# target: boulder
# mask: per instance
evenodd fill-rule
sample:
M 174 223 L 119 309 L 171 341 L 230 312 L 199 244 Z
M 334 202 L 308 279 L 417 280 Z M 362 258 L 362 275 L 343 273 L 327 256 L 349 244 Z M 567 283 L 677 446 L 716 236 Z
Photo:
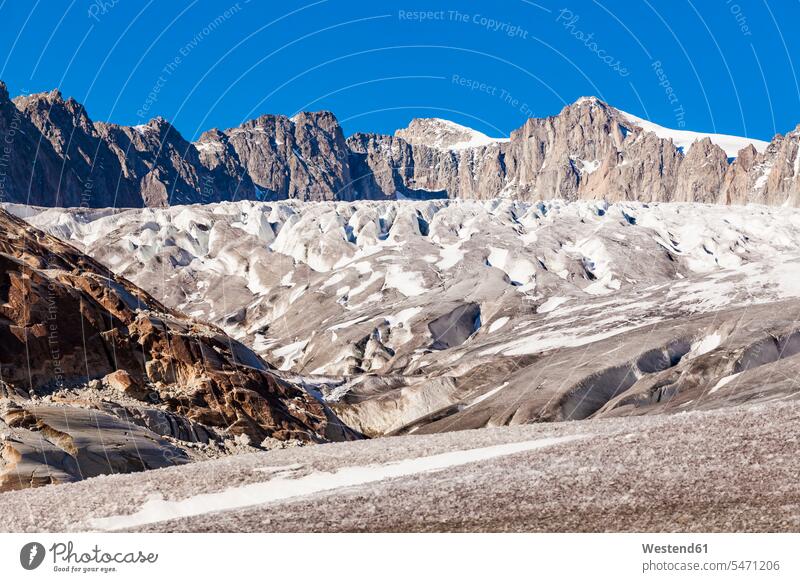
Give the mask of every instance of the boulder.
M 133 378 L 126 370 L 118 370 L 105 377 L 105 382 L 113 389 L 121 392 L 127 396 L 139 400 L 147 400 L 152 392 L 138 380 Z

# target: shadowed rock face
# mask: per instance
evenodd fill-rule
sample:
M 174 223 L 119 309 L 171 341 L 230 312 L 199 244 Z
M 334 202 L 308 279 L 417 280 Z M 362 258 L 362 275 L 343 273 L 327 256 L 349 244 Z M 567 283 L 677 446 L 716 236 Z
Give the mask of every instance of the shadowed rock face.
M 227 130 L 211 129 L 192 144 L 161 117 L 133 127 L 91 121 L 81 104 L 54 91 L 9 99 L 4 85 L 0 91 L 0 137 L 12 136 L 13 153 L 6 162 L 9 168 L 0 201 L 49 206 L 120 207 L 152 207 L 246 199 L 257 200 L 297 199 L 307 201 L 457 198 L 484 199 L 509 196 L 519 200 L 582 199 L 732 203 L 797 204 L 800 187 L 800 130 L 776 136 L 761 154 L 750 144 L 737 153 L 701 135 L 674 144 L 671 135 L 593 98 L 582 98 L 552 117 L 529 119 L 506 139 L 494 139 L 446 120 L 416 119 L 393 136 L 358 133 L 347 139 L 332 112 L 303 112 L 295 116 L 265 115 Z M 726 143 L 749 144 L 744 138 L 731 138 Z
M 159 116 L 144 125 L 132 127 L 119 126 L 115 124 L 96 123 L 96 127 L 102 138 L 117 158 L 123 176 L 140 197 L 140 205 L 158 207 L 202 201 L 205 195 L 209 202 L 218 200 L 216 193 L 210 194 L 203 189 L 214 180 L 200 163 L 197 151 L 167 122 Z
M 0 398 L 13 407 L 0 426 L 7 434 L 2 471 L 25 481 L 21 474 L 46 452 L 30 449 L 37 440 L 26 432 L 36 429 L 73 460 L 63 457 L 58 474 L 43 477 L 41 466 L 29 480 L 31 484 L 97 474 L 166 466 L 155 457 L 172 448 L 153 433 L 197 442 L 208 441 L 210 435 L 244 436 L 255 445 L 267 438 L 313 442 L 354 438 L 355 434 L 340 425 L 328 408 L 299 387 L 276 376 L 256 354 L 215 327 L 200 323 L 169 309 L 144 292 L 71 247 L 0 210 Z M 122 410 L 123 420 L 112 414 L 122 409 L 106 406 L 102 401 L 81 402 L 79 396 L 89 383 L 103 379 L 108 395 L 122 402 L 148 401 L 151 406 Z M 56 410 L 44 409 L 37 403 L 67 391 L 77 396 Z M 124 435 L 138 425 L 117 447 L 91 439 L 104 439 L 107 432 Z M 179 448 L 170 453 L 168 465 L 185 458 Z M 99 451 L 105 447 L 110 460 L 104 465 Z M 143 444 L 147 452 L 138 458 L 134 451 Z
M 0 198 L 3 202 L 18 201 L 23 203 L 51 205 L 78 205 L 81 187 L 79 180 L 69 171 L 65 171 L 63 158 L 47 139 L 40 139 L 41 135 L 29 117 L 10 100 L 5 84 L 0 81 L 0 143 L 4 144 L 0 157 L 3 171 L 0 183 Z
M 191 459 L 183 450 L 146 429 L 109 414 L 85 408 L 35 405 L 21 406 L 6 402 L 4 409 L 0 410 L 0 424 L 11 432 L 4 440 L 2 454 L 4 468 L 0 474 L 0 492 L 55 483 L 71 482 L 110 473 L 126 473 L 166 467 L 187 463 Z
M 60 192 L 60 198 L 52 203 L 53 206 L 94 206 L 103 203 L 113 206 L 127 207 L 140 205 L 137 185 L 122 167 L 110 141 L 101 132 L 102 125 L 95 125 L 89 118 L 83 106 L 72 98 L 64 100 L 59 90 L 48 93 L 16 97 L 13 103 L 36 127 L 44 138 L 39 142 L 45 145 L 49 142 L 60 159 L 59 170 L 61 186 L 53 192 Z
M 431 321 L 428 325 L 433 340 L 432 349 L 441 350 L 455 347 L 464 343 L 480 326 L 480 305 L 473 303 L 460 305 L 451 311 Z

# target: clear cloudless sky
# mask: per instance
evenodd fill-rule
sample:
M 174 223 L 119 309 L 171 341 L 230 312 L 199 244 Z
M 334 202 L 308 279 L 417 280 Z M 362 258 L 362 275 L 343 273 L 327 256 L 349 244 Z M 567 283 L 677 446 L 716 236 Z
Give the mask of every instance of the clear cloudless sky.
M 594 95 L 626 111 L 668 127 L 744 135 L 767 140 L 800 124 L 800 2 L 796 0 L 536 0 L 450 1 L 234 0 L 0 0 L 0 75 L 12 95 L 57 89 L 85 104 L 92 119 L 134 125 L 161 114 L 191 140 L 210 127 L 227 128 L 262 114 L 327 109 L 337 114 L 347 134 L 359 131 L 389 133 L 416 117 L 444 117 L 495 136 L 507 135 L 528 117 L 552 115 L 582 95 Z

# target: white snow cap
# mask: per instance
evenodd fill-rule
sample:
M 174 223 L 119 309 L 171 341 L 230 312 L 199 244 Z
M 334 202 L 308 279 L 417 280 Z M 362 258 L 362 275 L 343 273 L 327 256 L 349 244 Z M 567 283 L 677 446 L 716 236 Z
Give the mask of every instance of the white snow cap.
M 641 128 L 647 132 L 655 133 L 661 139 L 671 139 L 675 146 L 682 149 L 686 154 L 693 143 L 708 138 L 716 145 L 725 151 L 728 158 L 735 158 L 740 150 L 752 144 L 759 153 L 764 153 L 770 142 L 745 137 L 671 129 L 659 125 L 608 105 L 596 97 L 592 96 L 582 96 L 574 102 L 573 106 L 580 105 L 601 106 L 610 107 L 618 112 L 623 118 L 633 125 Z
M 595 96 L 582 96 L 575 101 L 573 105 L 589 104 L 592 105 L 604 105 L 604 103 Z
M 694 142 L 709 138 L 711 142 L 723 149 L 729 158 L 735 158 L 740 150 L 751 144 L 760 153 L 764 152 L 770 142 L 744 137 L 719 134 L 670 129 L 622 111 L 618 110 L 621 115 L 633 124 L 664 139 L 671 139 L 677 148 L 683 148 L 685 154 Z
M 440 118 L 414 118 L 407 128 L 397 130 L 395 135 L 414 145 L 424 145 L 432 148 L 446 150 L 460 150 L 491 145 L 509 141 L 509 138 L 492 138 L 477 130 Z
M 509 138 L 495 138 L 466 126 L 442 118 L 414 118 L 408 127 L 396 131 L 395 135 L 414 145 L 423 145 L 437 149 L 454 151 L 486 146 L 509 141 Z M 667 128 L 613 107 L 594 96 L 583 96 L 575 101 L 573 105 L 583 105 L 608 107 L 617 111 L 622 118 L 630 124 L 641 128 L 645 131 L 655 133 L 659 138 L 672 140 L 675 146 L 687 153 L 693 143 L 708 138 L 723 150 L 728 158 L 735 158 L 740 150 L 751 144 L 760 154 L 765 151 L 770 142 L 740 136 L 679 130 Z

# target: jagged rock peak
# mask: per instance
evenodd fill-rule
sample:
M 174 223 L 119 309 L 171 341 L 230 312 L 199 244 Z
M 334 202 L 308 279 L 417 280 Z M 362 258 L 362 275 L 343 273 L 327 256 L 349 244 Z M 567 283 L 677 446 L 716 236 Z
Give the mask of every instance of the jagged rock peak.
M 179 132 L 173 127 L 171 123 L 161 116 L 156 116 L 147 122 L 146 126 L 154 129 L 160 132 L 171 131 Z
M 323 122 L 339 125 L 338 119 L 333 112 L 326 110 L 322 110 L 318 111 L 302 111 L 289 118 L 294 123 L 309 121 L 313 121 L 318 123 Z
M 55 89 L 50 91 L 17 96 L 13 98 L 13 102 L 18 108 L 28 110 L 30 117 L 35 117 L 34 110 L 46 115 L 51 112 L 56 111 L 66 111 L 68 114 L 82 118 L 81 121 L 84 125 L 92 125 L 87 113 L 83 105 L 71 96 L 65 98 L 60 90 Z
M 337 117 L 330 111 L 323 110 L 319 111 L 302 111 L 290 117 L 282 114 L 264 114 L 252 119 L 244 121 L 243 123 L 236 127 L 225 130 L 226 133 L 241 128 L 264 127 L 272 127 L 277 123 L 281 124 L 288 123 L 295 125 L 310 123 L 332 127 L 339 127 L 339 123 Z
M 64 102 L 63 93 L 58 89 L 51 89 L 53 90 L 19 95 L 13 98 L 14 102 L 23 101 L 37 101 L 60 102 Z
M 206 141 L 211 140 L 219 139 L 223 139 L 225 136 L 224 132 L 223 132 L 217 128 L 212 128 L 202 133 L 198 139 L 197 143 Z
M 567 105 L 567 107 L 598 107 L 606 109 L 615 109 L 607 103 L 594 96 L 583 96 L 578 98 L 575 102 L 570 105 Z

